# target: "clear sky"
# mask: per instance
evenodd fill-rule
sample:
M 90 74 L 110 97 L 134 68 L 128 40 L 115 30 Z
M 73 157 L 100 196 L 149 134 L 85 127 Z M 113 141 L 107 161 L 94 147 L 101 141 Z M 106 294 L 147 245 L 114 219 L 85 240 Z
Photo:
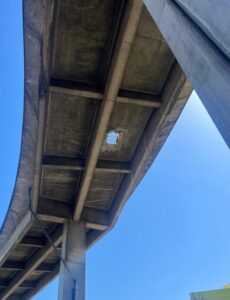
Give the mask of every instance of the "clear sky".
M 189 101 L 174 129 L 151 168 L 127 204 L 114 230 L 89 251 L 87 255 L 86 300 L 115 300 L 119 299 L 146 300 L 182 300 L 189 299 L 189 292 L 219 288 L 230 281 L 230 241 L 229 237 L 230 221 L 230 152 L 195 93 Z M 17 167 L 21 135 L 23 92 L 23 66 L 21 0 L 7 0 L 1 5 L 0 16 L 0 57 L 1 61 L 0 84 L 1 101 L 0 122 L 1 145 L 0 150 L 0 224 L 2 222 L 6 212 L 13 188 Z M 37 300 L 57 299 L 57 290 L 58 284 L 57 279 L 37 296 L 33 298 Z

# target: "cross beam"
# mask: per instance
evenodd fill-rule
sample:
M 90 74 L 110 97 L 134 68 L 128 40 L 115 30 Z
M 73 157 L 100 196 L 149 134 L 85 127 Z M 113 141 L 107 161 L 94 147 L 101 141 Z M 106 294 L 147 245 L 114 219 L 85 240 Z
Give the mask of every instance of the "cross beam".
M 43 221 L 63 223 L 68 219 L 71 219 L 72 215 L 72 207 L 71 203 L 68 203 L 56 200 L 48 199 L 44 198 L 40 198 L 39 203 L 37 215 L 40 220 Z M 107 229 L 110 225 L 110 221 L 108 216 L 106 212 L 96 209 L 88 207 L 84 207 L 82 214 L 82 220 L 84 220 L 87 228 L 99 230 L 103 231 Z
M 23 246 L 33 247 L 40 248 L 45 246 L 46 242 L 46 238 L 42 237 L 38 237 L 27 235 L 20 241 L 20 245 Z
M 35 287 L 35 283 L 32 281 L 24 281 L 19 287 L 19 288 L 23 288 L 32 289 Z M 9 280 L 0 279 L 0 287 L 3 287 L 4 288 L 8 286 L 9 284 Z
M 77 170 L 81 171 L 85 169 L 85 159 L 81 158 L 71 158 L 67 157 L 51 156 L 44 156 L 43 159 L 43 167 L 48 168 L 52 168 L 70 170 Z M 99 160 L 96 166 L 95 171 L 95 172 L 100 173 L 98 172 L 115 173 L 122 173 L 126 174 L 131 172 L 131 168 L 130 163 L 124 162 L 109 161 L 103 160 Z
M 10 271 L 20 271 L 25 270 L 26 266 L 26 262 L 20 261 L 7 260 L 3 265 L 1 268 L 2 269 Z M 42 263 L 33 271 L 36 272 L 44 272 L 49 273 L 54 271 L 54 269 L 55 265 L 46 263 Z
M 51 78 L 49 89 L 50 92 L 57 93 L 74 96 L 85 97 L 92 100 L 103 100 L 105 94 L 97 87 L 79 84 L 74 82 L 53 78 Z M 121 90 L 117 96 L 115 101 L 118 103 L 137 105 L 148 107 L 157 108 L 161 107 L 161 100 L 160 96 L 147 93 L 140 92 L 136 92 Z

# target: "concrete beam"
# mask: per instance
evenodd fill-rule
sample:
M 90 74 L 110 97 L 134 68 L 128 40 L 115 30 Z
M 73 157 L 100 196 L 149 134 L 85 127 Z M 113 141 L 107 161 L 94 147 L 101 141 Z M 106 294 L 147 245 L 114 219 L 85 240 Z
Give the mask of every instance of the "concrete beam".
M 160 99 L 158 97 L 154 97 L 154 100 L 149 100 L 142 98 L 132 98 L 120 96 L 117 96 L 116 101 L 116 103 L 120 103 L 127 104 L 137 105 L 147 107 L 155 108 L 159 108 L 161 105 Z
M 83 210 L 81 219 L 86 223 L 86 227 L 89 229 L 94 229 L 99 231 L 103 231 L 109 228 L 110 224 L 109 215 L 105 212 L 97 209 L 86 207 Z
M 70 221 L 67 221 L 64 226 L 63 246 L 62 251 L 62 256 L 66 263 L 61 262 L 59 287 L 58 300 L 74 300 L 72 299 L 81 300 L 85 300 L 85 264 L 86 242 L 86 227 L 83 222 L 79 223 Z
M 35 287 L 35 282 L 31 281 L 24 281 L 19 287 L 19 288 L 23 288 L 32 289 Z M 6 288 L 9 284 L 9 280 L 0 279 L 0 287 L 2 288 Z
M 49 88 L 50 92 L 57 93 L 74 96 L 85 97 L 89 99 L 96 100 L 102 100 L 104 96 L 104 93 L 96 88 L 88 86 L 82 85 L 84 86 L 79 86 L 79 84 L 74 83 L 64 80 L 58 80 L 56 79 L 51 81 L 52 83 Z M 161 100 L 159 96 L 153 95 L 146 93 L 139 93 L 128 91 L 121 91 L 121 95 L 120 94 L 116 97 L 116 103 L 120 103 L 136 105 L 155 108 L 159 108 L 161 104 Z M 128 93 L 129 96 L 122 95 Z
M 31 247 L 40 248 L 45 246 L 46 242 L 47 241 L 45 237 L 40 237 L 30 236 L 29 235 L 25 236 L 20 242 L 20 245 L 23 246 Z
M 78 195 L 75 200 L 75 205 L 73 217 L 76 222 L 80 220 L 85 201 L 88 191 L 96 166 L 97 162 L 104 139 L 110 118 L 119 90 L 132 45 L 141 14 L 143 5 L 142 0 L 130 0 L 127 4 L 127 8 L 121 25 L 114 53 L 105 86 L 105 91 L 103 100 L 100 107 L 95 126 L 95 130 L 90 144 L 87 156 L 86 168 L 83 174 Z
M 43 167 L 48 168 L 52 168 L 70 170 L 79 170 L 81 171 L 85 169 L 85 160 L 81 158 L 57 157 L 59 156 L 44 156 L 43 159 Z M 131 167 L 129 163 L 112 161 L 99 160 L 97 163 L 96 167 L 95 172 L 100 173 L 98 172 L 113 173 L 121 173 L 126 174 L 131 172 Z
M 59 223 L 64 223 L 66 219 L 71 219 L 72 214 L 71 210 L 71 206 L 70 203 L 65 202 L 51 199 L 43 198 L 45 197 L 40 197 L 39 202 L 37 213 L 37 216 L 40 221 L 50 222 Z
M 2 266 L 1 269 L 7 270 L 10 271 L 21 271 L 26 269 L 26 262 L 20 261 L 7 260 Z M 54 271 L 54 265 L 52 264 L 42 263 L 33 271 L 36 272 L 42 272 L 49 273 Z
M 102 100 L 104 95 L 103 90 L 97 86 L 82 83 L 74 82 L 73 81 L 56 78 L 51 77 L 50 81 L 49 90 L 50 93 L 55 93 L 73 96 L 85 97 L 86 98 L 97 100 Z
M 55 267 L 52 272 L 45 275 L 35 284 L 34 288 L 28 291 L 22 296 L 21 300 L 26 300 L 30 299 L 41 290 L 48 284 L 49 284 L 51 280 L 53 280 L 58 276 L 60 267 L 60 266 L 59 262 Z
M 201 14 L 207 13 L 206 20 L 212 24 L 210 28 L 214 26 L 212 18 L 216 13 L 216 9 L 222 17 L 226 15 L 226 5 L 228 8 L 230 4 L 222 5 L 223 0 L 218 4 L 213 2 L 213 4 L 209 1 L 196 1 L 177 1 L 181 6 L 177 5 L 175 1 L 169 0 L 145 0 L 146 5 L 155 22 L 158 26 L 168 44 L 179 63 L 183 69 L 187 77 L 196 91 L 211 117 L 228 145 L 230 147 L 230 97 L 230 61 L 218 46 L 220 43 L 223 47 L 222 41 L 217 43 L 216 40 L 212 39 L 212 35 L 207 35 L 201 23 Z M 222 19 L 218 21 L 215 18 L 215 26 L 217 26 L 217 30 L 221 32 L 221 38 L 226 38 L 225 32 L 229 32 L 229 23 L 225 21 L 224 28 L 221 27 Z M 214 4 L 216 8 L 210 16 L 208 12 L 211 8 Z M 209 8 L 207 12 L 203 12 L 205 7 Z M 201 8 L 195 11 L 192 7 Z M 189 10 L 189 16 L 187 13 Z
M 29 236 L 30 235 L 26 236 L 21 240 L 20 245 L 22 246 L 36 248 L 41 248 L 45 246 L 47 241 L 47 238 L 45 237 L 41 237 Z M 61 249 L 61 244 L 56 248 Z
M 40 220 L 43 221 L 51 222 L 64 223 L 68 219 L 72 219 L 72 204 L 56 200 L 48 199 L 44 198 L 40 198 L 39 203 L 37 215 Z M 110 226 L 110 222 L 107 213 L 100 210 L 88 207 L 84 207 L 82 214 L 82 220 L 84 220 L 86 224 L 86 227 L 90 229 L 105 230 Z
M 1 300 L 7 300 L 9 296 L 13 294 L 13 293 L 25 280 L 44 260 L 54 249 L 47 241 L 47 245 L 43 248 L 40 249 L 35 252 L 33 256 L 29 259 L 24 270 L 21 271 L 16 273 L 16 274 L 11 280 L 8 286 L 1 292 L 0 297 Z M 51 234 L 51 238 L 55 246 L 59 245 L 62 240 L 63 230 L 63 226 L 59 225 L 55 231 Z

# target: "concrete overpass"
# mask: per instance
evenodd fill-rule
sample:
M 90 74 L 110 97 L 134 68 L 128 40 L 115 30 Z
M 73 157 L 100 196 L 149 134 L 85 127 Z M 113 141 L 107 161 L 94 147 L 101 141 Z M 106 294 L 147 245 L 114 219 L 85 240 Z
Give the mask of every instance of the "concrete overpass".
M 37 0 L 33 1 L 25 0 L 23 4 L 24 14 L 25 76 L 24 116 L 21 152 L 17 177 L 10 205 L 0 234 L 0 299 L 29 299 L 60 273 L 59 299 L 72 299 L 73 291 L 78 300 L 84 300 L 85 252 L 114 226 L 127 200 L 147 171 L 167 138 L 182 110 L 192 90 L 188 78 L 196 89 L 228 144 L 229 140 L 229 51 L 229 40 L 221 38 L 216 29 L 216 22 L 201 13 L 212 8 L 205 0 L 202 6 L 194 0 L 194 6 L 188 1 L 145 0 L 146 7 L 141 0 L 92 0 L 88 1 L 66 0 Z M 217 26 L 222 33 L 230 23 L 224 22 Z M 226 10 L 230 5 L 224 1 Z

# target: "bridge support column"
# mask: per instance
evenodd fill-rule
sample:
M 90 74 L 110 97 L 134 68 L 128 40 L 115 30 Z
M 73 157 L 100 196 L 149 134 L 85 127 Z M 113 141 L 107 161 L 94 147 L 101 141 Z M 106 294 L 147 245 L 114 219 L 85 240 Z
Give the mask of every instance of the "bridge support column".
M 226 13 L 230 8 L 230 2 L 222 0 L 218 1 L 201 0 L 203 1 L 173 0 L 144 0 L 145 4 L 168 44 L 184 72 L 199 96 L 204 105 L 229 147 L 230 147 L 230 75 L 230 56 L 229 37 L 226 35 L 229 30 L 229 24 L 227 21 Z
M 67 221 L 64 226 L 64 230 L 62 250 L 62 256 L 65 262 L 65 264 L 61 262 L 58 300 L 85 300 L 85 270 L 86 232 L 86 228 L 85 223 L 79 222 Z

